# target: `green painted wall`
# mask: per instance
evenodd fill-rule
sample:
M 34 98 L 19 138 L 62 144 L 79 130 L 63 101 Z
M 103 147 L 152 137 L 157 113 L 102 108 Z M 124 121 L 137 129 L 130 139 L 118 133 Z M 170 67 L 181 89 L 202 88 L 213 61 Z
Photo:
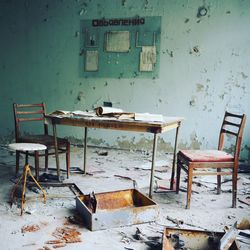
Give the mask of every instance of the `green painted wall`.
M 250 1 L 245 0 L 178 0 L 83 0 L 59 0 L 55 1 L 35 0 L 0 0 L 0 28 L 1 32 L 0 47 L 0 79 L 1 83 L 0 104 L 1 119 L 0 124 L 2 141 L 13 137 L 13 126 L 12 103 L 29 103 L 45 101 L 49 112 L 55 109 L 73 110 L 88 109 L 105 101 L 112 101 L 114 105 L 129 111 L 160 113 L 170 116 L 181 116 L 185 117 L 180 135 L 180 147 L 192 147 L 201 148 L 214 147 L 217 143 L 219 129 L 224 111 L 245 112 L 250 118 L 250 46 L 250 34 L 249 30 L 250 16 Z M 160 71 L 158 79 L 131 79 L 85 78 L 81 77 L 81 55 L 80 26 L 81 20 L 88 19 L 122 17 L 131 17 L 136 15 L 145 16 L 162 16 L 161 46 L 160 57 Z M 90 130 L 90 143 L 113 146 L 148 148 L 152 139 L 151 135 L 118 132 L 103 130 Z M 250 123 L 248 121 L 244 136 L 242 158 L 250 160 Z M 59 131 L 60 135 L 81 139 L 83 133 L 82 129 L 61 127 Z M 160 149 L 168 149 L 172 147 L 173 132 L 164 134 L 159 142 Z M 207 9 L 207 14 L 201 17 L 197 16 L 198 9 L 203 6 Z

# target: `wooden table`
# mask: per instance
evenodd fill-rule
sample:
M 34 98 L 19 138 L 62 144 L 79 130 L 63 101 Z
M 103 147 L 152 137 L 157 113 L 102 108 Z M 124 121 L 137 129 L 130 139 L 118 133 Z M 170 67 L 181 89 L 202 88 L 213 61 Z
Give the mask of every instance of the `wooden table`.
M 136 121 L 132 119 L 121 120 L 113 117 L 102 117 L 94 116 L 94 117 L 66 115 L 64 116 L 59 116 L 50 114 L 45 116 L 46 120 L 51 123 L 53 127 L 53 131 L 55 147 L 55 151 L 57 172 L 58 178 L 60 177 L 60 169 L 58 153 L 57 136 L 56 125 L 64 125 L 81 127 L 85 127 L 84 138 L 84 159 L 83 170 L 86 174 L 86 164 L 87 156 L 86 152 L 87 148 L 87 128 L 94 128 L 107 129 L 128 131 L 152 133 L 154 135 L 152 157 L 151 174 L 150 179 L 149 196 L 151 199 L 152 195 L 154 176 L 155 160 L 157 148 L 157 142 L 158 134 L 174 129 L 176 129 L 175 141 L 174 146 L 174 154 L 173 158 L 171 178 L 170 189 L 174 190 L 173 189 L 175 173 L 176 155 L 177 145 L 178 133 L 182 118 L 178 117 L 164 117 L 163 122 L 140 121 Z

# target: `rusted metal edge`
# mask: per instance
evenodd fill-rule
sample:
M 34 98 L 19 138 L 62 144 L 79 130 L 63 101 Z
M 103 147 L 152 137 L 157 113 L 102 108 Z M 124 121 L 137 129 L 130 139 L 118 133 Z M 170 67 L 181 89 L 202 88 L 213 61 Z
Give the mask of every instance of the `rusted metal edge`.
M 66 183 L 50 182 L 40 182 L 38 183 L 42 186 L 49 187 L 69 187 L 69 188 L 75 196 L 79 196 L 84 194 L 82 192 L 79 188 L 75 183 Z M 33 182 L 28 184 L 30 186 L 35 186 L 35 182 L 34 184 Z

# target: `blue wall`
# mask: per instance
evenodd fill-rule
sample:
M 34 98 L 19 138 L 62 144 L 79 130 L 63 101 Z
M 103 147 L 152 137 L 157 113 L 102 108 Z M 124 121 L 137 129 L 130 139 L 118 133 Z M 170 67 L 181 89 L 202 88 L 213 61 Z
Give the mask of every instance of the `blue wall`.
M 50 1 L 40 0 L 0 0 L 0 26 L 1 30 L 0 49 L 0 77 L 1 81 L 0 106 L 1 115 L 0 132 L 3 140 L 13 138 L 13 125 L 12 103 L 28 103 L 46 101 L 48 112 L 55 109 L 74 110 L 80 110 L 91 109 L 95 106 L 102 105 L 103 101 L 112 101 L 114 105 L 128 111 L 159 113 L 169 116 L 181 116 L 185 117 L 180 133 L 180 139 L 179 148 L 201 148 L 216 147 L 222 118 L 225 110 L 236 112 L 245 112 L 249 117 L 250 91 L 250 34 L 249 30 L 250 16 L 250 1 L 236 0 L 195 0 L 191 1 L 183 0 L 142 0 L 138 1 L 130 0 L 59 0 Z M 158 79 L 133 79 L 87 78 L 82 77 L 82 46 L 80 24 L 83 19 L 132 17 L 137 15 L 142 16 L 162 16 L 161 46 L 160 57 L 160 71 Z M 127 133 L 102 130 L 91 130 L 89 143 L 93 144 L 146 149 L 151 146 L 152 135 L 133 133 Z M 241 159 L 250 159 L 250 123 L 246 122 Z M 66 128 L 61 127 L 59 131 L 60 135 L 81 139 L 83 132 L 81 128 Z M 159 142 L 159 148 L 166 150 L 171 149 L 173 145 L 172 141 L 174 133 L 165 133 Z M 204 6 L 207 11 L 206 16 L 199 16 L 198 9 Z M 229 138 L 229 150 L 232 145 Z

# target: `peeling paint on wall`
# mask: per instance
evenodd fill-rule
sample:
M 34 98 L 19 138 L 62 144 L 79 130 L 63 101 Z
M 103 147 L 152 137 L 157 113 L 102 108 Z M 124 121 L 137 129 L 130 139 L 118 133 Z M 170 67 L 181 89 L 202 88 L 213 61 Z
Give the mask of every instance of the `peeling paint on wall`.
M 1 91 L 3 103 L 0 107 L 2 116 L 0 133 L 4 136 L 11 133 L 13 127 L 12 102 L 25 101 L 33 102 L 45 100 L 49 111 L 64 107 L 70 110 L 80 109 L 87 110 L 102 105 L 104 101 L 110 101 L 124 110 L 143 112 L 158 113 L 171 116 L 181 116 L 185 117 L 179 138 L 181 142 L 179 146 L 190 148 L 194 147 L 198 148 L 217 144 L 218 134 L 215 125 L 220 122 L 225 110 L 247 113 L 249 118 L 250 83 L 250 48 L 248 42 L 250 38 L 249 30 L 250 17 L 249 13 L 250 1 L 237 1 L 231 0 L 215 1 L 211 0 L 199 1 L 180 1 L 144 0 L 138 1 L 122 0 L 118 1 L 108 0 L 99 0 L 53 1 L 39 1 L 14 0 L 10 1 L 1 1 L 0 25 L 2 37 L 0 50 L 1 58 L 0 67 L 2 87 Z M 159 78 L 155 79 L 139 79 L 137 72 L 133 73 L 133 78 L 127 79 L 117 73 L 117 79 L 81 77 L 79 63 L 85 52 L 81 41 L 82 31 L 80 27 L 80 20 L 97 18 L 138 16 L 138 12 L 142 16 L 162 16 L 161 45 L 160 69 Z M 131 135 L 117 139 L 111 136 L 113 131 L 107 131 L 89 130 L 90 144 L 116 146 L 134 148 L 147 148 L 152 151 L 152 141 L 150 136 Z M 250 123 L 247 122 L 246 128 L 243 138 L 242 157 L 250 159 L 249 147 Z M 173 145 L 167 141 L 169 133 L 164 133 L 159 141 L 158 149 L 171 150 Z M 68 137 L 73 129 L 65 129 L 63 125 L 60 130 Z M 82 131 L 76 131 L 73 136 L 82 139 Z M 115 64 L 118 59 L 110 60 L 110 64 Z M 208 119 L 209 123 L 204 124 L 204 120 Z M 195 128 L 195 133 L 190 133 Z M 206 137 L 206 142 L 201 138 Z
M 190 135 L 190 147 L 194 149 L 200 149 L 200 148 L 202 144 L 202 143 L 198 141 L 198 139 L 197 135 L 195 131 L 193 131 Z
M 193 47 L 192 50 L 191 49 L 189 53 L 192 54 L 200 55 L 200 50 L 198 46 L 199 45 L 197 45 Z
M 196 106 L 197 98 L 196 96 L 192 96 L 190 102 L 189 100 L 189 105 L 192 107 Z
M 196 84 L 196 88 L 197 92 L 203 92 L 205 88 L 206 87 L 202 84 Z
M 243 72 L 241 72 L 241 74 L 243 79 L 247 79 L 249 77 Z
M 202 142 L 199 142 L 198 139 L 197 135 L 195 131 L 193 131 L 190 135 L 190 142 L 183 142 L 183 140 L 180 140 L 179 145 L 178 143 L 178 148 L 181 149 L 200 149 L 202 144 Z
M 126 140 L 123 138 L 118 137 L 116 143 L 117 141 L 117 146 L 118 148 L 135 150 L 150 151 L 152 150 L 153 144 L 153 139 L 149 139 L 144 137 L 140 138 L 137 142 L 133 136 L 132 140 L 128 139 Z M 168 152 L 173 152 L 173 147 L 171 143 L 169 142 L 167 142 L 162 138 L 161 137 L 158 139 L 157 148 L 159 151 Z
M 88 138 L 88 144 L 100 146 L 99 145 L 101 146 L 106 145 L 104 146 L 109 146 L 109 144 L 104 140 L 100 138 L 101 139 L 92 138 Z
M 79 91 L 75 101 L 75 103 L 82 101 L 84 99 L 84 95 L 83 91 Z

